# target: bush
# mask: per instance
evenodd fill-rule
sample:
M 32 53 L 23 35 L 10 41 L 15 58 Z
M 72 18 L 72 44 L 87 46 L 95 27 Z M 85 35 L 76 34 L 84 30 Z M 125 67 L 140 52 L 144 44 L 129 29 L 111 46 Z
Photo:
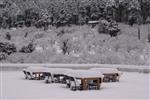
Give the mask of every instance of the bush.
M 109 22 L 107 20 L 103 19 L 101 19 L 98 26 L 98 32 L 101 33 L 107 33 L 107 29 L 105 29 L 109 26 Z
M 0 42 L 0 52 L 1 52 L 5 53 L 9 55 L 15 52 L 17 52 L 16 48 L 14 44 L 12 44 L 5 42 L 6 43 Z
M 0 52 L 0 61 L 3 60 L 5 60 L 7 58 L 7 54 L 5 53 Z
M 108 34 L 112 37 L 114 37 L 118 35 L 118 33 L 120 30 L 117 23 L 114 21 L 113 20 L 109 22 L 107 20 L 103 19 L 101 20 L 100 21 L 98 27 L 98 32 L 101 33 Z
M 109 26 L 107 28 L 108 32 L 112 38 L 113 37 L 114 37 L 118 35 L 118 33 L 120 30 L 117 23 L 115 21 L 111 21 L 113 22 L 110 22 Z
M 35 49 L 35 45 L 34 47 L 33 43 L 29 43 L 27 46 L 23 46 L 21 49 L 20 51 L 19 49 L 19 52 L 24 53 L 32 53 Z

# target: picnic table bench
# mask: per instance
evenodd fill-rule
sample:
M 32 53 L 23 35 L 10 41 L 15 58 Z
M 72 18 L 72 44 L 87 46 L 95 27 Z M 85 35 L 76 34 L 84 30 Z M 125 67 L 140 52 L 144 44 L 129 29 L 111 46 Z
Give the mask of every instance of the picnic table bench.
M 25 77 L 26 79 L 35 80 L 42 80 L 46 77 L 44 76 L 45 72 L 45 68 L 43 67 L 28 67 L 27 69 L 23 69 L 24 75 L 25 73 Z

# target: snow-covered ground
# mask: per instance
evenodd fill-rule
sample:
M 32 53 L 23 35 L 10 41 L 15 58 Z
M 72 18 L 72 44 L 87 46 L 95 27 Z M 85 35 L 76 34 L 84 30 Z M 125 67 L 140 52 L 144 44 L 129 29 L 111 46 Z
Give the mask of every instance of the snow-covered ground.
M 0 96 L 2 100 L 9 99 L 19 99 L 17 100 L 24 99 L 35 99 L 33 100 L 40 99 L 72 99 L 70 98 L 77 99 L 102 99 L 145 99 L 150 99 L 149 95 L 150 93 L 149 89 L 150 89 L 149 85 L 150 79 L 150 74 L 134 73 L 133 72 L 131 73 L 124 72 L 120 80 L 120 82 L 108 83 L 102 83 L 101 88 L 100 90 L 72 91 L 69 89 L 63 84 L 54 84 L 56 83 L 50 84 L 45 84 L 44 81 L 34 80 L 26 80 L 24 79 L 24 75 L 22 72 L 16 71 L 2 71 L 0 72 L 1 78 L 0 76 L 1 82 L 0 80 L 1 89 L 0 87 L 1 91 Z

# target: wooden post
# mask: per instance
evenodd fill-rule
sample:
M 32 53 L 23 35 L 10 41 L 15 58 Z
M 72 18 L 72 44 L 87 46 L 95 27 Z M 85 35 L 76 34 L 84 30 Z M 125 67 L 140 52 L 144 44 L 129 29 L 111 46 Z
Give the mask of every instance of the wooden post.
M 86 83 L 85 79 L 82 79 L 83 85 L 83 90 L 86 90 L 87 89 L 86 84 Z
M 97 90 L 101 89 L 100 88 L 100 83 L 101 85 L 100 80 L 100 78 L 98 78 L 97 81 Z
M 38 77 L 39 81 L 41 79 L 40 75 L 41 76 L 39 72 Z

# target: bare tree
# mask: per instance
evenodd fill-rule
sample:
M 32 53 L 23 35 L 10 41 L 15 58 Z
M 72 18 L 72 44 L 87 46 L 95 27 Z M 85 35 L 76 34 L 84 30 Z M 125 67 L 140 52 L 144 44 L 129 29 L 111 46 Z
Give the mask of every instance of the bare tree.
M 148 42 L 150 42 L 150 17 L 147 18 L 148 26 Z

